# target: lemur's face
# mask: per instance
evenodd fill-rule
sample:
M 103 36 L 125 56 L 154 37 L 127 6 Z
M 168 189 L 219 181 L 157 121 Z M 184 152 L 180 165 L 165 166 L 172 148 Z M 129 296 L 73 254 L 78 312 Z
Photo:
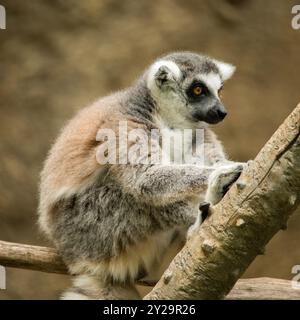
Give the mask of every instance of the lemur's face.
M 227 113 L 225 108 L 221 101 L 220 96 L 225 81 L 231 77 L 235 70 L 234 66 L 202 56 L 190 53 L 176 53 L 165 57 L 152 65 L 148 73 L 147 84 L 157 104 L 158 112 L 163 119 L 175 127 L 187 125 L 189 123 L 205 122 L 211 124 L 215 124 L 223 120 Z

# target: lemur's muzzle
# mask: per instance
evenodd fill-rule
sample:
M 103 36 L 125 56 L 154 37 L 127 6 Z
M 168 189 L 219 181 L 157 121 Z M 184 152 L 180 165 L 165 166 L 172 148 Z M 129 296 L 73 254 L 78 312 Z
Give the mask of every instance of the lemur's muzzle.
M 215 124 L 221 121 L 226 117 L 227 113 L 226 109 L 225 109 L 224 105 L 218 102 L 208 111 L 207 116 L 206 122 L 213 124 Z

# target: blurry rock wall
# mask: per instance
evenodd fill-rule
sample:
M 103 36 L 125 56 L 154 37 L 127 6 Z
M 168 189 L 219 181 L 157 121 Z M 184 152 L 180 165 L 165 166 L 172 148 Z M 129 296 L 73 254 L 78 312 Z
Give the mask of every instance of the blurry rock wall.
M 273 132 L 300 100 L 300 32 L 291 28 L 291 8 L 298 1 L 282 0 L 197 0 L 132 1 L 100 0 L 75 1 L 69 0 L 0 0 L 0 4 L 6 7 L 7 29 L 0 32 L 0 239 L 31 244 L 47 244 L 37 229 L 36 218 L 39 174 L 48 149 L 64 123 L 80 108 L 92 102 L 100 96 L 130 85 L 149 63 L 158 56 L 173 50 L 190 50 L 207 54 L 237 65 L 237 74 L 225 87 L 224 98 L 230 115 L 216 129 L 231 159 L 243 161 L 253 158 Z M 290 221 L 288 230 L 277 235 L 267 247 L 266 255 L 257 259 L 245 274 L 249 277 L 269 276 L 291 279 L 291 267 L 295 264 L 300 264 L 300 219 L 298 211 Z M 68 277 L 28 271 L 9 269 L 7 273 L 7 291 L 0 291 L 0 299 L 34 299 L 57 298 L 59 294 L 69 283 Z

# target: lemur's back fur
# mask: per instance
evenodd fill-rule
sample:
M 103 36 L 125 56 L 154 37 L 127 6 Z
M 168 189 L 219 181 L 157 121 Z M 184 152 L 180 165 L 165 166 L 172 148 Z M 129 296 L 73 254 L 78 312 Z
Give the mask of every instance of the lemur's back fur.
M 127 121 L 128 129 L 141 128 L 150 134 L 152 128 L 161 129 L 161 125 L 172 128 L 168 120 L 161 116 L 161 109 L 165 106 L 153 92 L 149 77 L 155 77 L 151 68 L 139 80 L 135 86 L 102 99 L 81 111 L 66 125 L 50 152 L 41 175 L 40 202 L 40 225 L 55 244 L 69 268 L 71 273 L 81 275 L 75 282 L 75 289 L 66 298 L 132 298 L 138 296 L 132 285 L 135 280 L 151 274 L 161 261 L 174 238 L 180 234 L 183 240 L 186 231 L 195 221 L 199 213 L 199 203 L 204 199 L 209 179 L 216 164 L 227 163 L 221 146 L 212 131 L 202 121 L 199 126 L 204 129 L 204 141 L 206 157 L 205 168 L 200 169 L 195 165 L 143 165 L 117 164 L 101 165 L 97 162 L 96 153 L 101 143 L 95 139 L 100 128 L 110 128 L 118 135 L 119 121 Z M 217 65 L 208 58 L 191 54 L 176 54 L 165 59 L 179 66 L 181 73 L 187 77 L 189 70 L 198 68 L 197 72 L 222 74 Z M 174 108 L 179 108 L 179 102 L 174 100 Z M 184 121 L 190 123 L 194 129 L 196 124 L 189 120 Z

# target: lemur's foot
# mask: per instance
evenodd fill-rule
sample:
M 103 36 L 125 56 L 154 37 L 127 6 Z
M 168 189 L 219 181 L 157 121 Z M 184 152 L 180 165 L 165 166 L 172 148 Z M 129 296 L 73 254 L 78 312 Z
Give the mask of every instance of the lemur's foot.
M 208 187 L 205 199 L 205 201 L 210 203 L 214 205 L 220 201 L 229 189 L 232 184 L 238 179 L 245 165 L 246 164 L 240 163 L 233 163 L 228 165 L 219 167 L 210 175 L 209 180 Z
M 199 212 L 196 220 L 194 224 L 189 227 L 187 234 L 187 239 L 188 239 L 199 230 L 200 226 L 204 221 L 207 217 L 211 215 L 211 204 L 207 202 L 201 202 L 199 208 Z
M 199 208 L 201 213 L 202 221 L 202 222 L 209 216 L 210 212 L 210 203 L 208 202 L 201 202 Z

